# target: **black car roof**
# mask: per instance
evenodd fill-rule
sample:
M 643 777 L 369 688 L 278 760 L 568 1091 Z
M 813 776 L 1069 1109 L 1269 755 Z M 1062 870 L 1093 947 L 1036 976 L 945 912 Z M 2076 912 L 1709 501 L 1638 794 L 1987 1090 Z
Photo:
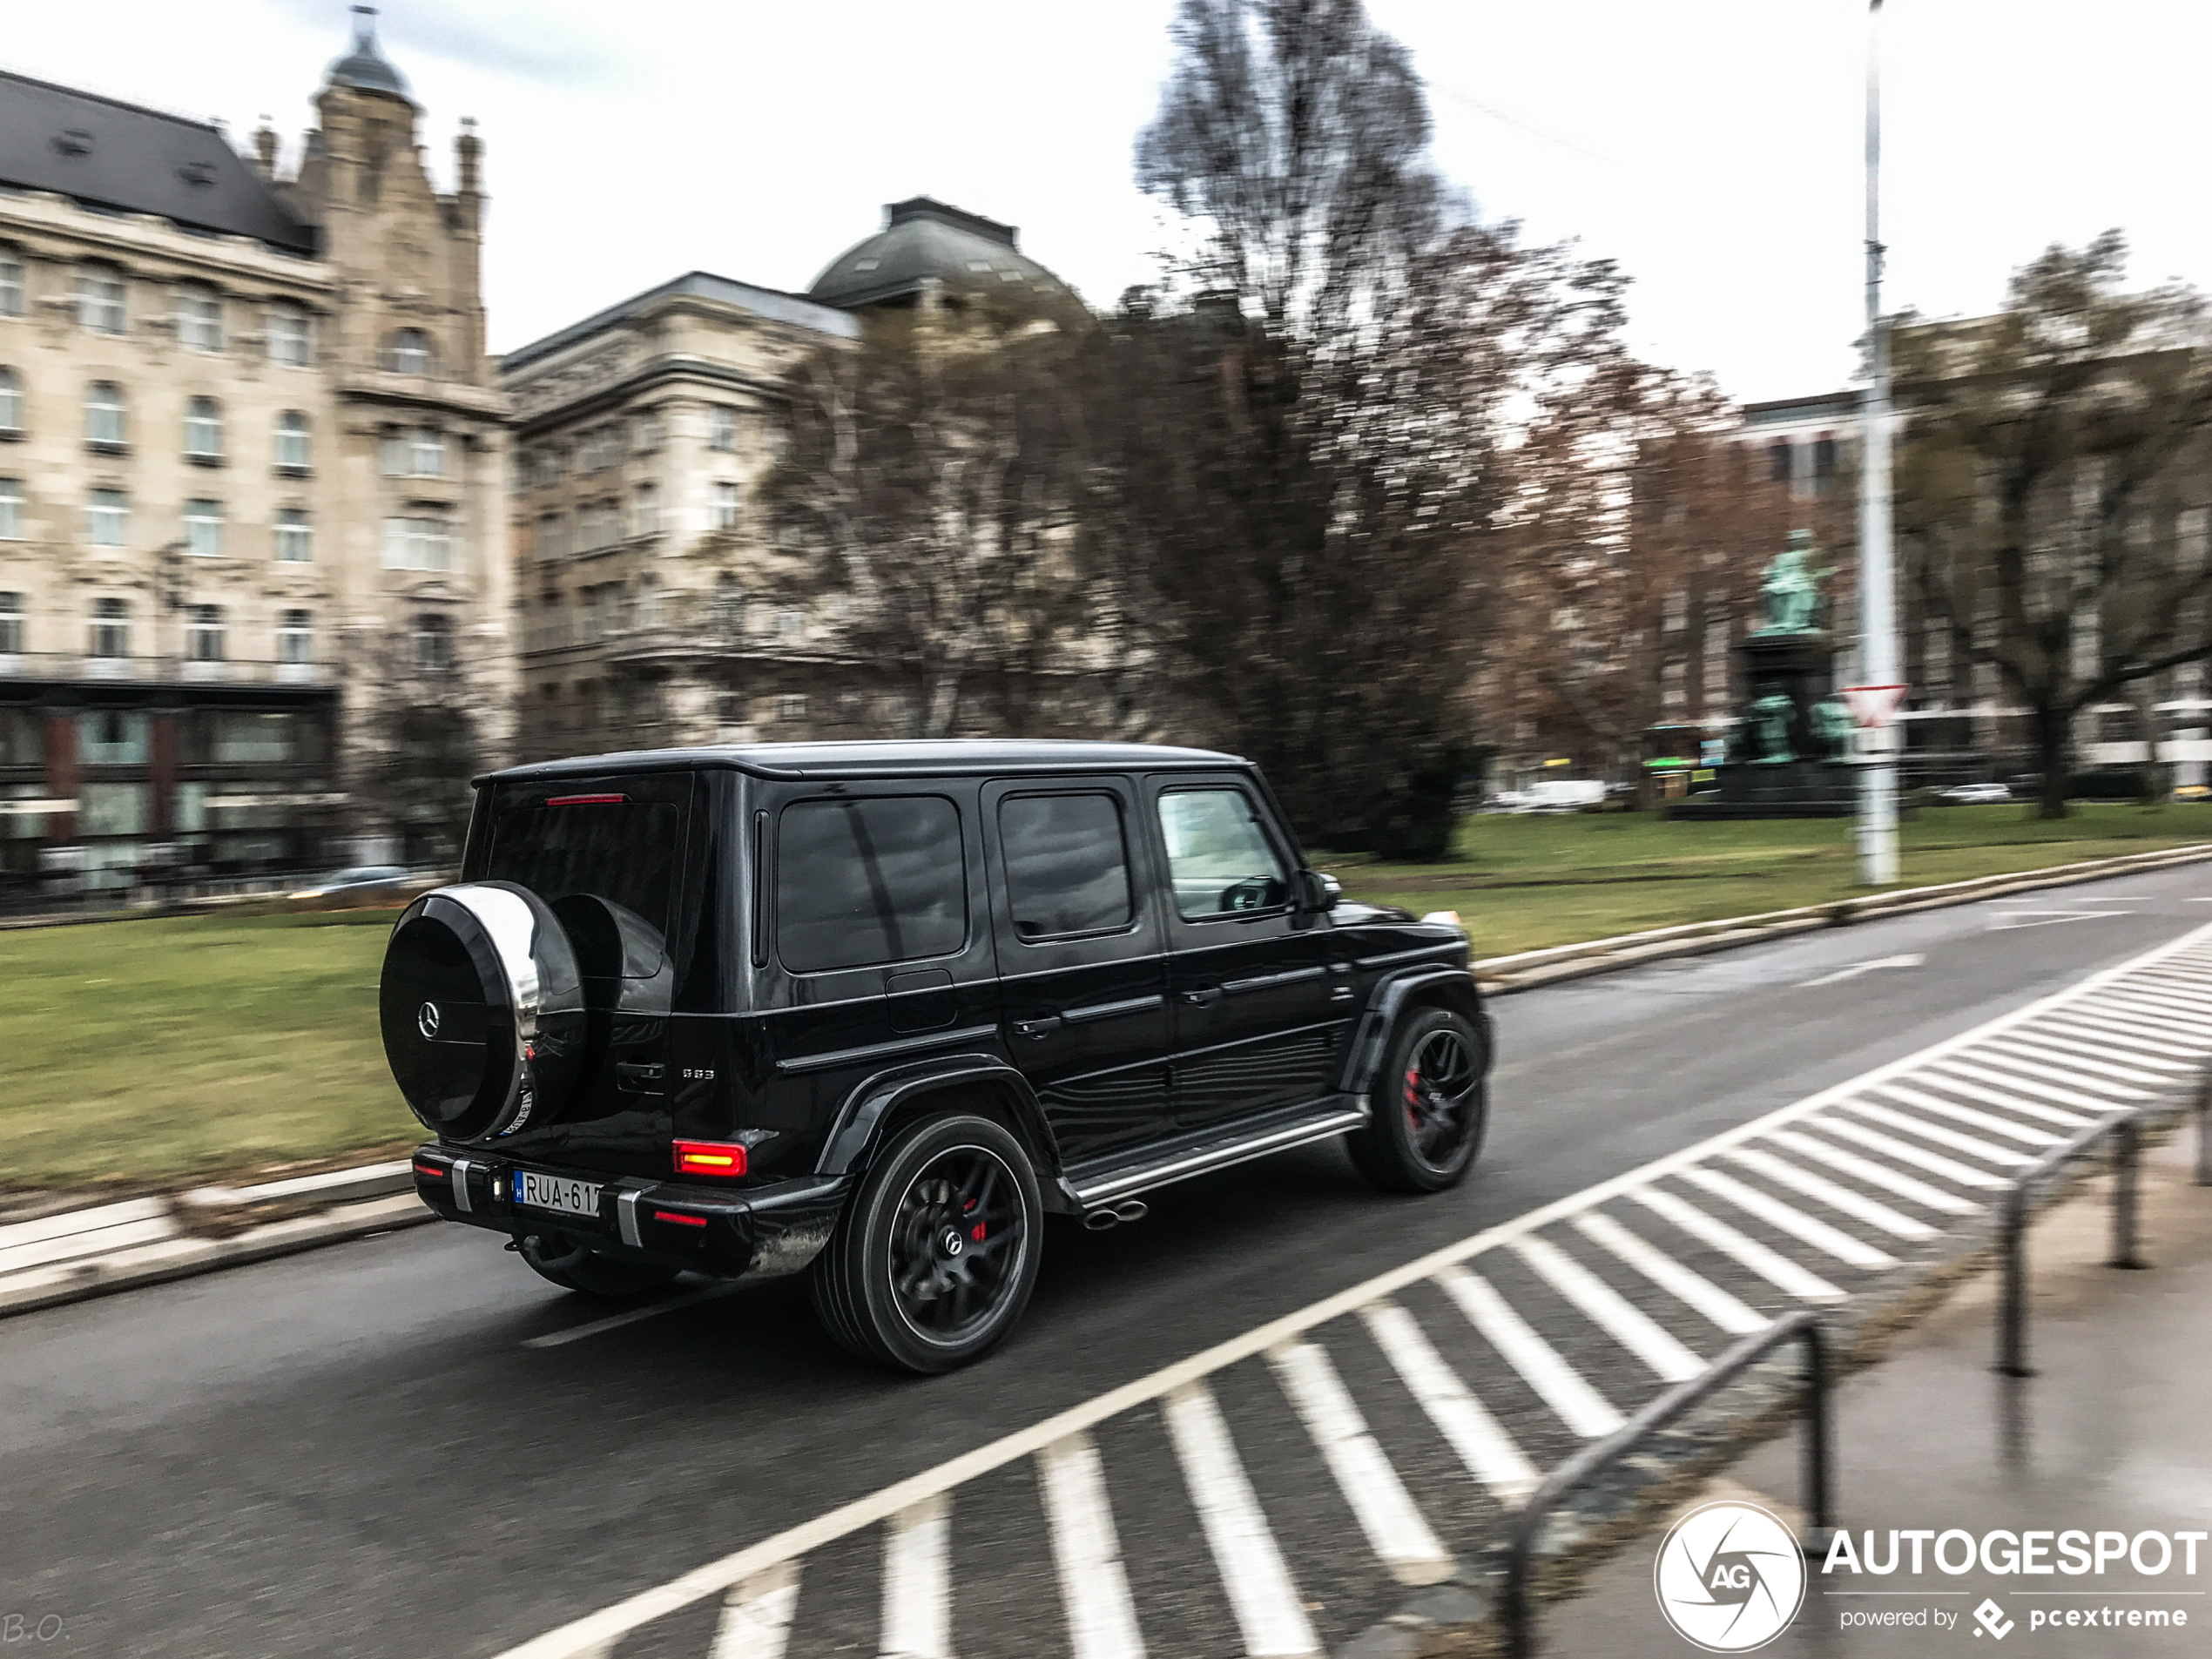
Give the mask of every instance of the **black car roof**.
M 1242 768 L 1250 764 L 1238 756 L 1197 749 L 1147 744 L 1001 739 L 939 739 L 799 742 L 714 745 L 614 752 L 506 768 L 475 780 L 503 782 L 622 772 L 671 771 L 718 766 L 779 779 L 916 776 L 955 773 L 1039 772 L 1122 768 L 1150 770 Z

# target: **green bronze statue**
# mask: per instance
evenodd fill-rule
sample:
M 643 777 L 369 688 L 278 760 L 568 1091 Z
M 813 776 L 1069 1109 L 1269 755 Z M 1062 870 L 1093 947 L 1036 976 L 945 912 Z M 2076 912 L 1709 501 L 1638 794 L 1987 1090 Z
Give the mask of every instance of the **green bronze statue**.
M 1819 583 L 1834 571 L 1832 567 L 1815 568 L 1816 552 L 1809 529 L 1791 531 L 1786 548 L 1767 565 L 1760 583 L 1766 608 L 1766 623 L 1754 637 L 1817 632 L 1815 621 L 1820 601 Z
M 1759 752 L 1752 765 L 1775 765 L 1791 762 L 1796 759 L 1789 731 L 1794 706 L 1790 697 L 1780 695 L 1768 695 L 1751 704 L 1748 715 L 1755 729 Z
M 1831 697 L 1814 705 L 1811 711 L 1816 730 L 1832 759 L 1848 759 L 1852 752 L 1855 722 L 1848 709 L 1839 699 Z

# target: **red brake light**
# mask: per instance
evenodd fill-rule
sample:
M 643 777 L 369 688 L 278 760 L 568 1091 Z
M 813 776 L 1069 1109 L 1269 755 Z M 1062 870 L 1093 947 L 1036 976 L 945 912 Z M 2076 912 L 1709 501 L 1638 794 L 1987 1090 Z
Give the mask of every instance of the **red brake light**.
M 703 1228 L 708 1224 L 705 1217 L 658 1210 L 652 1211 L 652 1218 L 657 1221 L 678 1224 Z
M 627 797 L 621 793 L 596 793 L 550 798 L 545 804 L 549 806 L 556 806 L 625 803 Z
M 418 1162 L 415 1162 L 412 1166 L 414 1172 L 420 1175 L 435 1178 L 443 1178 L 449 1173 L 446 1168 Z
M 746 1172 L 746 1147 L 738 1143 L 679 1140 L 674 1143 L 674 1169 L 678 1175 L 697 1175 L 725 1177 L 744 1176 Z

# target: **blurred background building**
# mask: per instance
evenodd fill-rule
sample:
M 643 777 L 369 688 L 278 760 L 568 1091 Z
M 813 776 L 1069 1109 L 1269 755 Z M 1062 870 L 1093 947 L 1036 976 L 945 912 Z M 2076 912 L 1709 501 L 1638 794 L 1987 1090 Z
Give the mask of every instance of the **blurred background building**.
M 10 882 L 46 872 L 97 889 L 157 868 L 223 876 L 352 858 L 437 855 L 444 832 L 417 821 L 383 779 L 409 768 L 397 702 L 451 709 L 485 755 L 508 744 L 509 566 L 505 550 L 504 399 L 487 363 L 478 267 L 483 208 L 479 139 L 463 131 L 450 192 L 437 191 L 415 146 L 419 108 L 362 18 L 352 51 L 331 66 L 295 168 L 280 170 L 278 136 L 264 125 L 244 158 L 217 126 L 12 75 L 0 78 L 0 867 Z

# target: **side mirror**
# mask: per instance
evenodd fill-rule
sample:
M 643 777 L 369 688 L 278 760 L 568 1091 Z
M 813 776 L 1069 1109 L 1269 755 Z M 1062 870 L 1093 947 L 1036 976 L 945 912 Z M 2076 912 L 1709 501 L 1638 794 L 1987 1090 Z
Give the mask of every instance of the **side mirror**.
M 1300 869 L 1296 879 L 1297 906 L 1300 911 L 1317 914 L 1325 913 L 1334 907 L 1341 896 L 1341 887 L 1336 878 L 1311 869 Z

